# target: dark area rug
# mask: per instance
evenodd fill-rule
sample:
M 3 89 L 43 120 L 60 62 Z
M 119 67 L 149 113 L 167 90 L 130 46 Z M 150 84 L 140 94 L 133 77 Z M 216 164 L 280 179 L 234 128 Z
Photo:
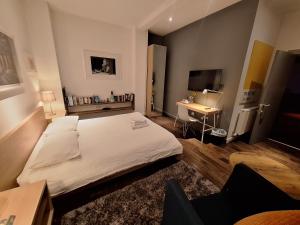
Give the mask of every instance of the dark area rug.
M 147 224 L 159 225 L 161 221 L 163 210 L 164 193 L 166 181 L 170 179 L 176 179 L 190 199 L 201 196 L 205 196 L 219 191 L 218 187 L 205 178 L 192 167 L 182 161 L 178 162 L 155 173 L 150 176 L 135 182 L 121 189 L 101 197 L 67 213 L 62 216 L 61 221 L 62 225 L 118 225 L 124 224 L 128 225 Z

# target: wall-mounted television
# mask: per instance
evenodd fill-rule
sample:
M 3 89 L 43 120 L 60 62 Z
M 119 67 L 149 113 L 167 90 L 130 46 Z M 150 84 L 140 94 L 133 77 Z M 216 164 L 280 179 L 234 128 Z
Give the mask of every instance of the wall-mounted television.
M 193 91 L 203 91 L 204 89 L 208 89 L 217 91 L 221 89 L 223 85 L 222 84 L 222 70 L 220 69 L 210 69 L 206 70 L 198 70 L 190 71 L 189 73 L 189 77 L 188 90 Z

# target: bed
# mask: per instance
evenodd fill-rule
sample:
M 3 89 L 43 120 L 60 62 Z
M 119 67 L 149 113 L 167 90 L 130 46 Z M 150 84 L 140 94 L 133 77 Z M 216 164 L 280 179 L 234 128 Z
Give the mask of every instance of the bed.
M 38 141 L 23 170 L 17 179 L 18 184 L 22 185 L 45 179 L 47 182 L 51 196 L 55 196 L 66 193 L 119 172 L 132 168 L 132 167 L 148 163 L 164 158 L 182 153 L 182 146 L 173 134 L 148 119 L 146 119 L 149 126 L 138 129 L 133 129 L 130 125 L 130 121 L 133 116 L 142 116 L 136 112 L 121 115 L 83 120 L 79 120 L 77 128 L 79 135 L 78 139 L 81 156 L 79 157 L 59 164 L 37 169 L 31 169 L 30 165 L 35 159 L 41 148 L 46 137 L 44 132 Z

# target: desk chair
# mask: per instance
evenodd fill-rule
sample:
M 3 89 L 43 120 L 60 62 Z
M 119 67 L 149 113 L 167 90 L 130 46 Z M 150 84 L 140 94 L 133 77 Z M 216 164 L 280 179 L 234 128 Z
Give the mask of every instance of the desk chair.
M 186 137 L 187 132 L 191 123 L 195 123 L 200 122 L 199 120 L 195 118 L 190 116 L 188 113 L 188 109 L 180 105 L 178 105 L 178 110 L 176 118 L 174 123 L 174 127 L 176 127 L 176 124 L 177 120 L 181 120 L 183 123 L 183 137 Z

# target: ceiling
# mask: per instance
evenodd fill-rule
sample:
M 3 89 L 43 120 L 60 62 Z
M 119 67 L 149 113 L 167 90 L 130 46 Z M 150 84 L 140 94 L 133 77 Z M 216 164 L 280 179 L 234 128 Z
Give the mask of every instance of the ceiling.
M 300 9 L 300 0 L 267 0 L 270 5 L 276 10 L 282 13 L 286 13 L 295 11 L 299 11 Z
M 44 0 L 47 1 L 52 9 L 61 11 L 86 18 L 127 27 L 135 27 L 143 29 L 148 29 L 152 32 L 162 36 L 174 31 L 193 22 L 233 4 L 241 0 Z M 296 10 L 300 10 L 300 0 L 266 0 L 275 10 L 284 13 Z M 172 22 L 168 22 L 170 17 L 172 17 Z
M 161 35 L 165 35 L 169 33 L 187 25 L 204 17 L 213 13 L 229 6 L 240 1 L 241 0 L 182 0 L 178 1 L 167 9 L 154 20 L 152 24 L 150 24 L 149 29 L 154 33 Z M 170 17 L 174 18 L 172 22 L 169 22 L 168 19 Z
M 61 11 L 83 17 L 113 24 L 129 27 L 136 26 L 154 11 L 158 10 L 162 5 L 171 1 L 169 0 L 46 0 L 49 4 L 52 9 L 60 10 Z
M 180 28 L 205 16 L 228 6 L 240 0 L 83 0 L 46 0 L 52 9 L 87 18 L 127 27 L 136 27 L 145 29 L 149 29 L 153 32 L 160 35 L 164 35 Z M 171 23 L 168 20 L 171 15 L 173 19 Z

